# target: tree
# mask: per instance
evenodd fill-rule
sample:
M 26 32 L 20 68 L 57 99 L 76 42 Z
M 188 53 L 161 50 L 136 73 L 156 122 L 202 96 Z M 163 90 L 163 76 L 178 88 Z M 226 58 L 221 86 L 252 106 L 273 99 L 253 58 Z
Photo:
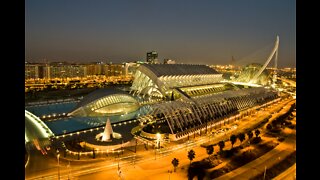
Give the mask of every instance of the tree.
M 245 139 L 245 134 L 244 133 L 240 133 L 238 136 L 239 139 L 241 143 L 242 145 L 242 143 Z
M 176 172 L 176 168 L 179 164 L 179 160 L 175 158 L 174 158 L 171 163 L 172 163 L 172 164 L 174 167 L 174 172 Z
M 213 145 L 210 145 L 206 147 L 207 154 L 209 155 L 209 158 L 212 153 L 213 155 L 214 150 Z
M 93 159 L 95 159 L 95 149 L 94 148 L 92 149 L 93 155 Z
M 255 132 L 256 137 L 259 137 L 260 132 L 259 129 L 256 129 Z
M 273 129 L 272 128 L 272 125 L 270 123 L 265 127 L 269 130 Z
M 195 157 L 195 151 L 191 149 L 188 153 L 188 159 L 190 160 L 190 164 L 191 166 L 191 162 Z
M 250 140 L 253 136 L 253 135 L 252 131 L 248 131 L 250 132 L 247 132 L 247 134 Z
M 220 148 L 220 151 L 223 151 L 223 149 L 225 146 L 225 142 L 224 141 L 220 141 L 218 144 Z
M 231 135 L 230 139 L 232 146 L 233 149 L 233 146 L 237 139 L 237 136 L 235 135 Z

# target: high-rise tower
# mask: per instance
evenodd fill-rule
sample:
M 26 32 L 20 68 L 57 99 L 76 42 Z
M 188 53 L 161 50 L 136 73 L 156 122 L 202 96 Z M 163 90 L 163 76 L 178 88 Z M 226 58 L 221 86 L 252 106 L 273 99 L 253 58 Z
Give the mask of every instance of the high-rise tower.
M 158 53 L 155 51 L 150 51 L 152 52 L 147 52 L 146 62 L 147 61 L 149 63 L 154 64 L 158 64 L 159 63 L 158 58 Z

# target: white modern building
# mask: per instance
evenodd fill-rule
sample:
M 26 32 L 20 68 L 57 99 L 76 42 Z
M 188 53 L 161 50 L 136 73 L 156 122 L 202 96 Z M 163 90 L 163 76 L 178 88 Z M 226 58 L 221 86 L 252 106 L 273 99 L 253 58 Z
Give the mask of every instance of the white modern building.
M 207 85 L 217 83 L 222 80 L 222 75 L 213 69 L 205 65 L 178 64 L 142 64 L 137 70 L 134 76 L 134 80 L 131 88 L 135 95 L 136 94 L 163 97 L 170 97 L 174 89 L 179 88 L 194 87 L 192 86 Z

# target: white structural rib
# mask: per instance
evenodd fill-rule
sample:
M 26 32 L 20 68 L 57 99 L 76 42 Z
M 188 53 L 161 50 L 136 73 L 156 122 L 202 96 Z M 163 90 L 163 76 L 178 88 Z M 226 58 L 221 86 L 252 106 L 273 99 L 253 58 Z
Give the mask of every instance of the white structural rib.
M 259 77 L 266 67 L 270 62 L 273 56 L 276 54 L 275 63 L 276 65 L 277 63 L 278 48 L 279 44 L 279 36 L 277 36 L 276 42 L 274 47 L 269 57 L 266 62 L 256 75 L 251 79 L 250 83 L 254 83 L 255 80 Z

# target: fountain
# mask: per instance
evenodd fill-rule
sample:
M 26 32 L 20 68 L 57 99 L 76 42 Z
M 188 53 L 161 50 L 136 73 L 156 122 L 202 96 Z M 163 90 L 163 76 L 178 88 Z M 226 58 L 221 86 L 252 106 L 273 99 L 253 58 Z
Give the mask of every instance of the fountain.
M 111 140 L 113 137 L 113 132 L 112 127 L 110 121 L 110 120 L 108 117 L 104 131 L 102 135 L 102 141 L 113 141 Z

